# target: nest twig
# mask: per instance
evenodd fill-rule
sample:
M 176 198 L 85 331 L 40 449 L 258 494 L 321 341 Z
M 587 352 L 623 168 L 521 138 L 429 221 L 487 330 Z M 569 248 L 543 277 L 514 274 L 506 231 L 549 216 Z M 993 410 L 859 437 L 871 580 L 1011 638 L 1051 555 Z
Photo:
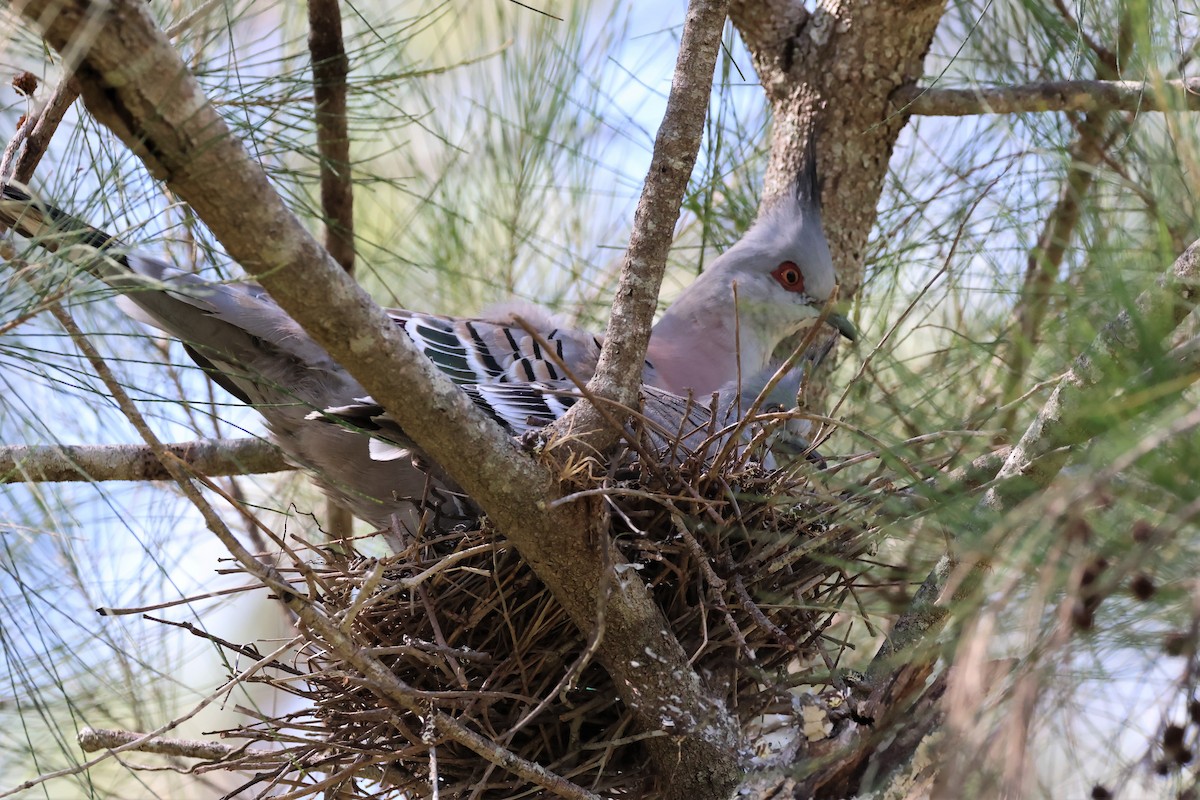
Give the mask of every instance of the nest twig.
M 745 728 L 787 727 L 788 715 L 799 715 L 795 687 L 833 685 L 844 640 L 829 634 L 856 579 L 855 558 L 871 544 L 868 515 L 883 493 L 833 496 L 811 480 L 812 471 L 766 473 L 753 460 L 714 470 L 699 459 L 647 464 L 644 457 L 613 472 L 600 488 L 612 512 L 611 535 L 651 591 L 710 692 L 735 711 Z M 604 669 L 589 658 L 588 641 L 505 539 L 486 524 L 480 529 L 413 537 L 402 552 L 381 561 L 329 548 L 321 566 L 324 611 L 382 661 L 433 710 L 447 713 L 497 746 L 594 792 L 642 791 L 647 757 L 640 732 Z M 427 797 L 435 780 L 442 797 L 514 797 L 532 790 L 529 783 L 455 742 L 438 739 L 419 715 L 384 705 L 362 677 L 330 651 L 308 648 L 288 669 L 265 670 L 254 678 L 302 700 L 303 710 L 274 717 L 261 716 L 224 734 L 252 746 L 253 761 L 219 760 L 204 768 L 241 769 L 252 773 L 235 796 Z

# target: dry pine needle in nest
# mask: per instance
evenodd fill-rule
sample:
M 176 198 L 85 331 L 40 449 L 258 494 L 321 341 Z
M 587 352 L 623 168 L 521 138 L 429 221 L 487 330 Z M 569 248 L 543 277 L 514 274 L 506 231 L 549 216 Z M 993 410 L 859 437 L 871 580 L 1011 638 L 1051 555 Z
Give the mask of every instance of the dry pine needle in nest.
M 855 558 L 869 547 L 872 495 L 831 494 L 811 465 L 769 473 L 737 452 L 718 470 L 697 457 L 647 461 L 654 448 L 642 447 L 599 485 L 616 546 L 651 592 L 698 674 L 741 722 L 764 740 L 772 726 L 800 729 L 796 687 L 825 685 L 845 643 L 828 634 L 846 597 L 855 590 Z M 588 635 L 581 633 L 511 545 L 485 523 L 481 528 L 408 538 L 402 552 L 382 560 L 325 547 L 321 569 L 324 613 L 341 620 L 359 645 L 382 660 L 432 710 L 444 711 L 500 747 L 596 793 L 642 792 L 647 757 L 631 710 L 622 703 L 608 673 L 591 656 Z M 256 760 L 254 774 L 236 796 L 267 796 L 287 785 L 290 797 L 415 797 L 431 795 L 433 779 L 442 797 L 515 797 L 544 791 L 455 742 L 438 739 L 418 715 L 385 705 L 358 672 L 330 652 L 309 647 L 293 663 L 300 671 L 269 669 L 254 678 L 300 699 L 304 709 L 222 733 L 274 751 L 274 769 Z

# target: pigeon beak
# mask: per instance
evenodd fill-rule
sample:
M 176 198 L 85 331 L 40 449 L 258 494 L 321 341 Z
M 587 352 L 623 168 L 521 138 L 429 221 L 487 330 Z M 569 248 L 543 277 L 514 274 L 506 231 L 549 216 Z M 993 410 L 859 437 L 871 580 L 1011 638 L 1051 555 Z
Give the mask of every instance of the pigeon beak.
M 837 313 L 830 313 L 826 319 L 827 323 L 834 327 L 844 337 L 852 342 L 857 341 L 859 335 L 857 330 L 851 321 L 844 315 Z
M 826 470 L 828 465 L 824 457 L 815 448 L 811 441 L 806 437 L 788 429 L 786 422 L 770 447 L 779 458 L 794 460 L 802 455 L 804 459 L 820 470 Z

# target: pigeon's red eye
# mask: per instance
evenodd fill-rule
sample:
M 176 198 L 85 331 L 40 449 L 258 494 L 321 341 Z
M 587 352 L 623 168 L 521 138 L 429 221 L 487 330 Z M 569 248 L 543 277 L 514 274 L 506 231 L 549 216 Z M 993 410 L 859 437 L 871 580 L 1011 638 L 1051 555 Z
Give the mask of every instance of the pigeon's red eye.
M 771 274 L 779 283 L 784 289 L 790 292 L 803 292 L 805 288 L 803 274 L 797 265 L 793 262 L 789 261 L 785 261 L 778 266 Z

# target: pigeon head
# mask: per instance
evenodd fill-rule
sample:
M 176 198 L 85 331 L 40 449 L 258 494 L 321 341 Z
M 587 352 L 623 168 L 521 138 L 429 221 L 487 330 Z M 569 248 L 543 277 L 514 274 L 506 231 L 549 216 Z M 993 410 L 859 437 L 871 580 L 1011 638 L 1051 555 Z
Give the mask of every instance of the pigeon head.
M 698 393 L 710 392 L 740 375 L 752 375 L 765 367 L 779 343 L 817 320 L 837 288 L 837 276 L 822 224 L 814 161 L 811 156 L 792 190 L 765 209 L 744 236 L 711 264 L 665 313 L 655 327 L 651 342 L 650 360 L 671 390 L 681 392 L 690 389 Z M 845 316 L 831 312 L 826 320 L 847 338 L 854 340 L 858 334 Z M 691 365 L 685 379 L 673 366 L 681 359 L 688 359 Z M 706 369 L 695 369 L 695 359 L 706 359 Z

